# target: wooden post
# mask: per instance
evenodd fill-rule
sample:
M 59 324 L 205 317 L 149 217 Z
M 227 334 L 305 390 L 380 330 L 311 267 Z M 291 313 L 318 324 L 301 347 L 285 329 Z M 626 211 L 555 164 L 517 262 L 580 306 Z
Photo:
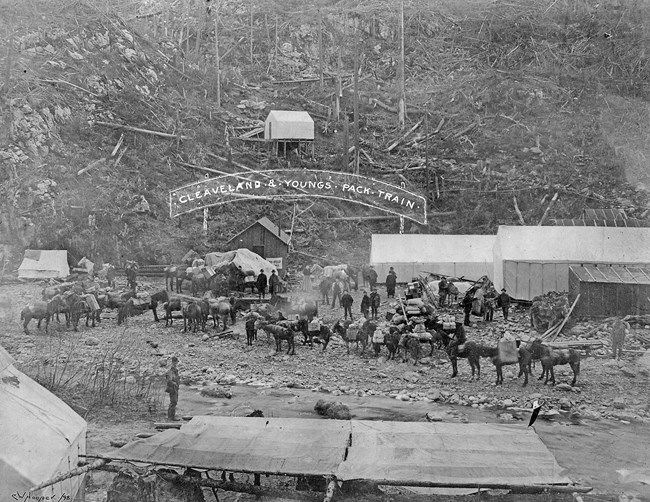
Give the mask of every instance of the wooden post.
M 349 122 L 347 114 L 347 111 L 344 111 L 344 121 L 343 125 L 344 129 L 343 132 L 344 136 L 343 159 L 343 170 L 347 172 L 349 161 Z
M 334 114 L 337 121 L 340 119 L 340 101 L 343 96 L 342 79 L 341 77 L 342 73 L 342 47 L 343 46 L 339 45 L 339 49 L 337 65 L 337 77 L 336 84 L 335 103 L 335 107 Z
M 427 101 L 425 112 L 425 169 L 426 191 L 426 198 L 428 202 L 430 195 L 430 185 L 429 162 L 429 105 Z
M 206 207 L 203 212 L 203 233 L 204 237 L 207 237 L 208 229 L 208 217 L 209 209 Z
M 250 0 L 249 6 L 250 12 L 250 64 L 253 65 L 253 0 Z
M 323 62 L 324 58 L 323 51 L 322 28 L 322 15 L 320 9 L 318 9 L 318 39 L 319 61 L 319 70 L 320 84 L 320 88 L 323 89 L 324 85 L 324 64 Z
M 215 46 L 216 68 L 217 81 L 216 92 L 216 103 L 217 107 L 221 108 L 221 94 L 220 71 L 220 66 L 219 43 L 219 34 L 218 25 L 220 20 L 219 15 L 219 5 L 220 1 L 217 0 L 215 8 L 215 26 L 214 30 L 215 36 Z
M 357 24 L 359 19 L 355 17 L 355 27 L 354 66 L 353 82 L 354 86 L 353 104 L 354 126 L 354 142 L 355 146 L 354 157 L 354 174 L 359 174 L 359 159 L 360 151 L 359 128 L 359 91 L 358 87 L 359 79 L 359 71 L 358 30 Z
M 405 127 L 406 113 L 405 84 L 405 65 L 404 32 L 404 1 L 402 0 L 400 5 L 400 53 L 398 73 L 399 85 L 399 94 L 398 115 L 399 125 L 401 128 Z

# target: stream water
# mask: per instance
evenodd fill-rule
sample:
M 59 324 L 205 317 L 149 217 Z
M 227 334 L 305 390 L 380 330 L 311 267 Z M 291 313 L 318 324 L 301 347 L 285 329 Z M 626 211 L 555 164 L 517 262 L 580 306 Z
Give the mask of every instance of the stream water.
M 559 465 L 566 469 L 566 475 L 575 482 L 595 488 L 592 494 L 613 494 L 632 493 L 645 500 L 650 500 L 650 428 L 642 424 L 586 420 L 575 422 L 559 417 L 553 420 L 538 419 L 533 426 L 545 445 L 555 456 Z M 499 416 L 506 410 L 483 411 L 475 408 L 426 402 L 405 402 L 381 396 L 330 395 L 302 389 L 271 388 L 244 386 L 232 386 L 232 399 L 219 399 L 203 397 L 197 388 L 181 391 L 179 409 L 183 415 L 239 415 L 251 410 L 261 410 L 266 417 L 285 417 L 322 419 L 314 413 L 314 405 L 319 399 L 342 402 L 348 406 L 354 419 L 400 421 L 424 421 L 427 413 L 431 413 L 448 422 L 474 422 L 491 423 L 504 422 Z M 514 423 L 527 423 L 530 415 L 527 411 L 509 412 L 515 417 Z

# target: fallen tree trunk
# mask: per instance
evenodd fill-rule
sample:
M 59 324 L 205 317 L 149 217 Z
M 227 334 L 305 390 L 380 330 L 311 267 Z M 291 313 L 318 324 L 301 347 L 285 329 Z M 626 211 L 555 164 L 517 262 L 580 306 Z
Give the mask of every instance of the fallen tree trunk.
M 115 128 L 152 135 L 153 135 L 170 139 L 188 139 L 188 136 L 179 135 L 157 131 L 149 130 L 141 128 L 120 124 L 100 121 L 94 121 L 94 124 Z

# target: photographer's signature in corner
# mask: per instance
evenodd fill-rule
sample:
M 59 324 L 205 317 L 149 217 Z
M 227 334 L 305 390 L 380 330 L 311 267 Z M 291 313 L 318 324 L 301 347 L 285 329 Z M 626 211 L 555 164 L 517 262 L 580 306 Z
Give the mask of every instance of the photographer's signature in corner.
M 33 494 L 29 492 L 21 492 L 15 491 L 11 496 L 13 501 L 24 502 L 66 502 L 71 501 L 71 496 L 67 494 L 51 495 L 41 495 Z

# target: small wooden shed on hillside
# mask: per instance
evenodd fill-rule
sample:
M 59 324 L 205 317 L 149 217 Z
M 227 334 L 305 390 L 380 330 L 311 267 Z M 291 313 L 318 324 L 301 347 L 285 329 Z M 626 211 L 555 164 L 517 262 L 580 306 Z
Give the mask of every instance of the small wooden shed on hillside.
M 285 267 L 284 262 L 289 250 L 289 235 L 283 231 L 268 218 L 263 217 L 241 231 L 227 242 L 227 250 L 235 250 L 241 248 L 245 248 L 250 250 L 265 259 L 276 265 L 279 274 Z
M 264 137 L 266 141 L 272 142 L 276 153 L 279 153 L 279 147 L 282 143 L 284 155 L 286 154 L 288 145 L 297 147 L 299 155 L 303 151 L 307 151 L 310 147 L 313 155 L 314 127 L 314 122 L 310 115 L 305 111 L 272 110 L 266 118 L 264 128 Z
M 650 268 L 627 266 L 586 264 L 581 266 L 574 265 L 569 267 L 569 304 L 573 303 L 579 293 L 580 298 L 574 310 L 574 315 L 581 317 L 607 317 L 645 314 L 650 313 Z

